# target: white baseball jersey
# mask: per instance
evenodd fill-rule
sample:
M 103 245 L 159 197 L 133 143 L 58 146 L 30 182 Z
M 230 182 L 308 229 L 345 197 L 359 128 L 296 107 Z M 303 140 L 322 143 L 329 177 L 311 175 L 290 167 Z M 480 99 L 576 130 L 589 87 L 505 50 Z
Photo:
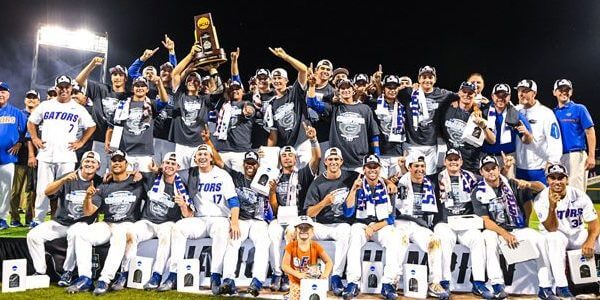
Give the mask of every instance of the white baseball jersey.
M 597 218 L 597 213 L 591 200 L 585 192 L 573 187 L 567 186 L 566 195 L 564 198 L 557 203 L 556 212 L 559 225 L 558 226 L 558 230 L 564 233 L 568 236 L 571 234 L 584 229 L 584 223 L 596 220 Z M 545 188 L 541 193 L 536 196 L 534 203 L 534 207 L 540 222 L 540 230 L 545 230 L 542 222 L 546 221 L 548 217 L 549 205 L 549 188 Z
M 529 122 L 532 129 L 533 141 L 529 144 L 525 144 L 519 139 L 517 139 L 516 146 L 516 166 L 520 169 L 529 170 L 544 169 L 547 161 L 555 163 L 559 163 L 562 155 L 562 143 L 560 129 L 553 111 L 537 101 L 535 105 L 528 109 L 518 106 L 519 110 Z
M 237 196 L 233 181 L 229 173 L 218 167 L 213 166 L 212 170 L 207 173 L 198 172 L 198 184 L 194 187 L 190 186 L 189 189 L 195 188 L 197 192 L 193 198 L 193 203 L 192 208 L 196 217 L 230 217 L 230 209 L 227 204 L 227 200 Z
M 68 150 L 69 143 L 77 140 L 77 134 L 79 127 L 87 129 L 96 125 L 91 116 L 84 107 L 72 100 L 65 103 L 52 99 L 41 103 L 31 114 L 28 121 L 37 125 L 43 124 L 43 126 L 40 139 L 45 142 L 45 149 L 39 149 L 37 157 L 38 160 L 50 163 L 77 162 L 75 151 Z

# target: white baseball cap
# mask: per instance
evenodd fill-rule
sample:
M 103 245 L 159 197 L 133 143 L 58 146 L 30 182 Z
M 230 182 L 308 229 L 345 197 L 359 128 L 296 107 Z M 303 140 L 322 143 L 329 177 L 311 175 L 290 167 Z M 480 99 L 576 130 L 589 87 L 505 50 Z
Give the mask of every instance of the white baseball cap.
M 343 159 L 342 153 L 340 149 L 336 147 L 332 147 L 325 151 L 324 158 L 326 159 L 330 156 L 337 156 L 341 159 Z
M 100 156 L 97 152 L 93 151 L 87 151 L 82 155 L 81 160 L 82 163 L 86 158 L 90 158 L 95 159 L 98 163 L 102 162 L 100 160 Z

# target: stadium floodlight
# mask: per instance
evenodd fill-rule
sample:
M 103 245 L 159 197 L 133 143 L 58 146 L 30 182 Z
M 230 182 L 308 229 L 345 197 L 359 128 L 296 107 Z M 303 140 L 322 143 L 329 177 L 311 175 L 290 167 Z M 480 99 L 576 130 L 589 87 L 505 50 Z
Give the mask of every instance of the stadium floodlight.
M 95 34 L 85 29 L 74 30 L 70 30 L 57 26 L 50 26 L 46 25 L 39 28 L 38 33 L 38 43 L 41 45 L 46 45 L 95 52 L 102 53 L 106 53 L 108 49 L 108 40 L 106 35 Z

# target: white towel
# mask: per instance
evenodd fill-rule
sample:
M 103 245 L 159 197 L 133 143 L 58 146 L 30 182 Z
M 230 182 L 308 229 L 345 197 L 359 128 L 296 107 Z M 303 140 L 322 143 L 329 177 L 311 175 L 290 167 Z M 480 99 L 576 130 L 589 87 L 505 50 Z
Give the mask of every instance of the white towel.
M 500 144 L 507 144 L 512 142 L 512 135 L 511 128 L 506 126 L 506 116 L 508 109 L 508 107 L 501 113 L 503 117 L 502 119 L 502 123 L 500 127 L 501 132 L 500 135 Z M 490 106 L 487 117 L 489 127 L 493 128 L 495 133 L 496 129 L 496 115 L 498 114 L 493 106 Z
M 217 126 L 213 135 L 216 136 L 220 140 L 227 140 L 229 126 L 230 124 L 232 109 L 231 103 L 228 101 L 224 103 L 219 112 L 217 123 Z
M 396 207 L 401 214 L 406 215 L 412 216 L 414 212 L 414 193 L 410 176 L 410 173 L 405 173 L 400 179 L 398 183 L 398 187 L 402 186 L 406 188 L 406 199 L 399 199 L 396 202 Z M 436 199 L 431 181 L 425 176 L 423 184 L 423 189 L 424 195 L 422 199 L 421 208 L 422 212 L 428 212 L 437 213 L 438 211 L 436 203 Z

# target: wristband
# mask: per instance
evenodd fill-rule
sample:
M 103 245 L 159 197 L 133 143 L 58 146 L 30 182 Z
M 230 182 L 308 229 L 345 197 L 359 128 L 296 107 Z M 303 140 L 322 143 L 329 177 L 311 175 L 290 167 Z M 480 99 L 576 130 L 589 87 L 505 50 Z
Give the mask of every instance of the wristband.
M 318 146 L 319 144 L 317 139 L 315 138 L 314 140 L 311 139 L 310 141 L 312 149 L 313 148 L 314 148 Z

